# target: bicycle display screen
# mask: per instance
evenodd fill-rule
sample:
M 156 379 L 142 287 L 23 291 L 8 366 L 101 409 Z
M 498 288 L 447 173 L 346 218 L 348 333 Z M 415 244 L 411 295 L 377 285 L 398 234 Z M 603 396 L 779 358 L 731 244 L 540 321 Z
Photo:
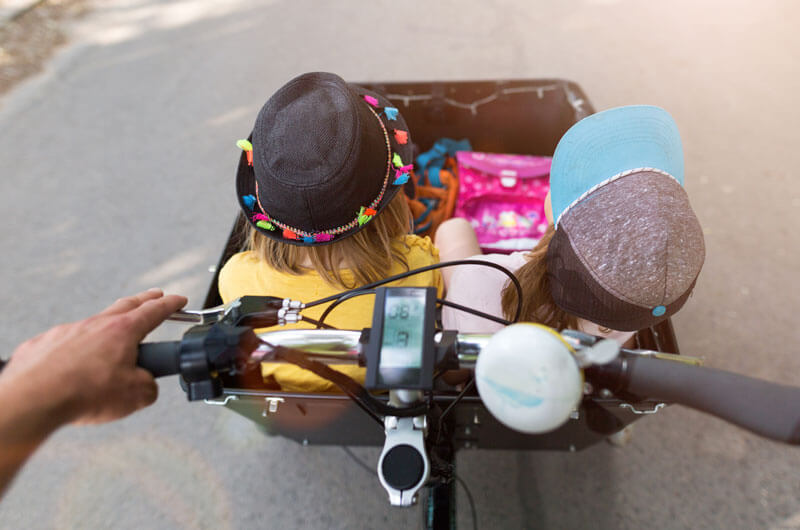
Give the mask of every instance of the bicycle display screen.
M 384 308 L 384 326 L 381 353 L 380 368 L 420 368 L 422 360 L 422 340 L 425 312 L 425 294 L 423 290 L 406 295 L 391 292 L 387 293 Z
M 404 288 L 377 289 L 368 353 L 368 387 L 377 388 L 427 388 L 426 376 L 428 372 L 432 373 L 432 359 L 425 360 L 433 355 L 433 324 L 436 292 L 435 288 Z

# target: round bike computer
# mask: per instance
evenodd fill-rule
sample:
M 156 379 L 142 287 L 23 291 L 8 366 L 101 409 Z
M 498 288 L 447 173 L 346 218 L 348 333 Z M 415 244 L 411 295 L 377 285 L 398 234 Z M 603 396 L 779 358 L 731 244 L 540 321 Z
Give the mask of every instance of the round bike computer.
M 373 320 L 366 351 L 367 371 L 366 388 L 385 389 L 431 389 L 435 353 L 434 334 L 436 287 L 383 287 L 377 289 L 373 314 Z

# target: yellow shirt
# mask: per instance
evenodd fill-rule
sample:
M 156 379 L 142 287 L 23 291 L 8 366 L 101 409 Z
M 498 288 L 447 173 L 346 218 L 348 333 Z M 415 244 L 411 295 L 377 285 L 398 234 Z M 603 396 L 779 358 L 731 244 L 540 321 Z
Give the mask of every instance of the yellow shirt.
M 266 295 L 292 299 L 306 303 L 342 292 L 344 289 L 327 284 L 314 269 L 299 275 L 278 272 L 261 261 L 255 253 L 250 251 L 234 254 L 220 271 L 218 287 L 223 303 L 247 295 Z M 322 392 L 338 391 L 337 387 L 330 382 L 296 366 L 282 363 L 262 363 L 262 374 L 265 379 L 272 378 L 286 391 Z M 359 330 L 371 326 L 374 295 L 364 295 L 342 302 L 326 318 L 325 322 L 337 328 Z M 406 235 L 403 240 L 408 248 L 405 257 L 410 270 L 439 262 L 438 254 L 429 237 L 420 238 L 414 235 Z M 443 291 L 442 278 L 439 269 L 415 275 L 390 283 L 394 286 L 437 286 L 441 298 Z M 364 369 L 351 365 L 337 365 L 332 367 L 361 382 L 364 380 Z M 302 311 L 303 315 L 317 320 L 329 304 L 322 304 Z M 268 329 L 313 328 L 313 324 L 302 322 Z M 390 275 L 402 273 L 405 269 L 398 263 L 394 263 Z M 352 273 L 348 270 L 342 270 L 343 281 L 352 281 Z

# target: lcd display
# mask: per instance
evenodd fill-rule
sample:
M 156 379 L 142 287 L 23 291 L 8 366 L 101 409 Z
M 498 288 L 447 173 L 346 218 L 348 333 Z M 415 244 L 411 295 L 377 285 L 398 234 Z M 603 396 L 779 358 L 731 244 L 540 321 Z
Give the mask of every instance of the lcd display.
M 423 289 L 402 294 L 391 292 L 387 293 L 384 309 L 384 325 L 380 361 L 379 365 L 382 372 L 386 369 L 421 369 L 422 360 L 426 294 Z

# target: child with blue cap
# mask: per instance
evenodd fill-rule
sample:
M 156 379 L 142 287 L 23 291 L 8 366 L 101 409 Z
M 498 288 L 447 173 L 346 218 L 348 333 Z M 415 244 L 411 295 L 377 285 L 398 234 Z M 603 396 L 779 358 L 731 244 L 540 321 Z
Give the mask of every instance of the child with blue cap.
M 517 293 L 501 273 L 472 266 L 458 267 L 446 277 L 447 299 L 509 319 L 520 302 L 522 306 L 521 320 L 537 322 L 559 329 L 577 329 L 596 335 L 610 337 L 624 344 L 636 331 L 665 320 L 680 309 L 691 294 L 704 261 L 705 250 L 702 230 L 683 187 L 684 175 L 683 150 L 675 122 L 665 110 L 654 106 L 637 105 L 615 108 L 589 116 L 577 123 L 564 134 L 554 153 L 550 176 L 551 226 L 532 252 L 474 256 L 512 269 L 522 285 L 522 300 L 518 302 Z M 479 252 L 471 243 L 468 224 L 456 219 L 440 226 L 436 239 L 443 260 L 460 259 Z M 493 332 L 501 325 L 445 306 L 442 314 L 445 327 L 467 332 Z

